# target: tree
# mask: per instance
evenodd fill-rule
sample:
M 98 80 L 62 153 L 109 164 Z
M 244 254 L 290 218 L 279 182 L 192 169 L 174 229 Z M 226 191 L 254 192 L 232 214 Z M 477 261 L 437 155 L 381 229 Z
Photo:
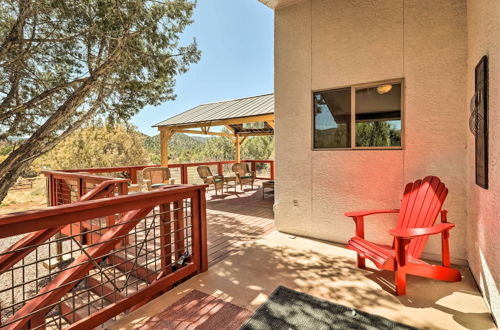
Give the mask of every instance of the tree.
M 257 136 L 248 138 L 243 144 L 241 150 L 241 159 L 258 160 L 268 160 L 274 158 L 274 136 Z
M 371 147 L 376 146 L 380 147 L 391 146 L 391 135 L 391 127 L 389 123 L 384 121 L 374 121 L 372 122 L 364 122 L 356 124 L 356 146 L 363 147 Z
M 92 168 L 97 167 L 109 167 L 133 165 L 145 165 L 151 163 L 149 155 L 143 145 L 146 137 L 134 127 L 121 125 L 111 126 L 98 123 L 79 129 L 46 154 L 42 156 L 33 163 L 37 169 L 43 168 L 58 169 Z
M 219 161 L 232 160 L 234 159 L 234 144 L 233 140 L 228 137 L 222 136 L 212 137 L 208 138 L 199 153 L 193 154 L 193 161 L 196 162 Z
M 47 0 L 12 0 L 3 2 L 0 6 L 0 118 L 0 141 L 24 139 L 0 165 L 0 202 L 4 198 L 8 190 L 36 158 L 49 151 L 94 116 L 107 117 L 110 122 L 128 119 L 146 105 L 157 105 L 174 98 L 175 75 L 188 71 L 190 64 L 199 61 L 200 54 L 195 41 L 186 46 L 179 45 L 179 36 L 190 22 L 195 4 L 189 0 L 79 0 L 69 1 Z

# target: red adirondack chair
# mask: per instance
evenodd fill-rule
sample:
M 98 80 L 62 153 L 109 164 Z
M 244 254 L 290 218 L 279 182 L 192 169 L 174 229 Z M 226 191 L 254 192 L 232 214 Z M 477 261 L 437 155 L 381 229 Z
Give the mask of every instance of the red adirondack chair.
M 450 259 L 448 238 L 450 229 L 455 225 L 447 222 L 447 211 L 442 209 L 448 190 L 438 177 L 430 176 L 406 185 L 400 209 L 348 212 L 344 215 L 352 218 L 356 225 L 356 234 L 348 243 L 347 247 L 357 252 L 357 264 L 359 268 L 365 268 L 365 258 L 370 259 L 379 269 L 395 271 L 396 295 L 404 295 L 406 291 L 406 275 L 411 274 L 450 282 L 461 281 L 461 275 L 459 271 L 450 267 Z M 392 246 L 373 243 L 364 239 L 364 217 L 369 215 L 383 213 L 399 213 L 397 227 L 389 231 L 394 238 Z M 420 259 L 423 250 L 429 235 L 442 234 L 442 266 L 429 264 Z M 434 225 L 439 213 L 441 217 L 441 224 Z

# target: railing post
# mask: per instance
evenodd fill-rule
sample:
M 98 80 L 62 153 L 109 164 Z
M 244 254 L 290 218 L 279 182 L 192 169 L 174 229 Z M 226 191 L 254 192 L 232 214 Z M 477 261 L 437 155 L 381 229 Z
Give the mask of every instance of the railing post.
M 274 161 L 271 161 L 270 164 L 270 172 L 271 180 L 274 180 Z
M 181 183 L 184 184 L 188 184 L 188 169 L 186 165 L 182 164 L 181 169 Z
M 129 170 L 131 182 L 133 184 L 137 184 L 137 169 L 135 168 L 130 168 Z
M 171 266 L 172 262 L 171 239 L 171 226 L 170 203 L 160 204 L 160 244 L 161 266 L 162 270 L 165 274 L 169 274 L 172 270 Z
M 251 171 L 256 172 L 256 162 L 252 160 L 250 161 L 251 163 Z
M 217 166 L 218 168 L 218 175 L 223 175 L 223 166 L 222 162 L 218 162 Z
M 77 185 L 77 195 L 78 201 L 85 193 L 85 182 L 83 178 L 78 178 Z
M 208 253 L 207 238 L 206 215 L 205 187 L 201 187 L 195 194 L 191 200 L 191 215 L 193 238 L 192 250 L 193 258 L 193 262 L 196 266 L 198 273 L 204 272 L 208 270 Z
M 178 261 L 181 256 L 185 253 L 185 234 L 184 211 L 184 200 L 183 199 L 174 202 L 175 215 L 174 218 L 174 226 L 175 248 L 175 260 Z
M 201 266 L 201 271 L 204 272 L 208 270 L 208 243 L 207 232 L 206 209 L 206 188 L 202 187 L 198 192 L 199 196 L 199 208 L 200 238 Z
M 54 202 L 55 196 L 54 190 L 53 177 L 52 175 L 48 175 L 47 177 L 46 175 L 47 181 L 46 180 L 47 190 L 47 206 L 54 206 Z

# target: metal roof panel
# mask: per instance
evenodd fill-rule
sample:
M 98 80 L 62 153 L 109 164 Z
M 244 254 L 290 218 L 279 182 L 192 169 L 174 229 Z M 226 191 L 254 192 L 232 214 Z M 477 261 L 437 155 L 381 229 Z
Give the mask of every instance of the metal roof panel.
M 257 96 L 219 102 L 204 104 L 198 106 L 153 125 L 153 127 L 168 126 L 172 126 L 184 124 L 191 124 L 214 121 L 221 120 L 270 114 L 274 114 L 274 94 L 266 94 Z

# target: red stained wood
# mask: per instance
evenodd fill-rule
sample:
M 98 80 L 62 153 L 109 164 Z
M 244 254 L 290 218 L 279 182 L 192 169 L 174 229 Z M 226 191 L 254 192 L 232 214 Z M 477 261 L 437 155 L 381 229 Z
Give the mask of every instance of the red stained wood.
M 195 264 L 189 264 L 173 273 L 166 276 L 158 280 L 154 283 L 126 298 L 110 305 L 104 308 L 67 328 L 68 329 L 77 330 L 92 329 L 102 324 L 116 315 L 142 302 L 146 299 L 155 295 L 165 287 L 170 286 L 184 278 L 185 278 L 193 274 L 197 271 Z
M 136 265 L 138 264 L 133 265 L 135 260 L 126 260 L 118 255 L 112 255 L 108 257 L 107 261 L 111 264 L 115 265 L 118 269 L 126 273 L 130 272 L 133 276 L 141 279 L 148 283 L 153 283 L 157 276 L 156 273 L 143 267 Z
M 376 244 L 364 239 L 364 217 L 372 214 L 395 213 L 399 210 L 380 210 L 349 212 L 344 214 L 352 218 L 356 225 L 356 236 L 349 241 L 347 247 L 357 252 L 358 256 L 358 266 L 363 269 L 365 257 L 371 259 L 378 268 L 395 271 L 396 295 L 402 295 L 406 293 L 406 275 L 410 274 L 447 281 L 460 281 L 461 277 L 459 272 L 455 269 L 450 268 L 449 240 L 449 231 L 455 225 L 447 222 L 446 212 L 442 207 L 448 193 L 448 189 L 436 176 L 430 176 L 406 185 L 402 202 L 399 211 L 399 215 L 396 228 L 389 231 L 394 238 L 392 246 Z M 429 265 L 420 259 L 429 235 L 442 234 L 442 266 Z M 441 224 L 434 225 L 438 215 L 441 214 Z
M 111 302 L 115 302 L 126 298 L 125 296 L 116 290 L 111 284 L 107 283 L 102 283 L 94 277 L 87 277 L 86 279 L 87 285 L 91 290 L 100 296 Z

